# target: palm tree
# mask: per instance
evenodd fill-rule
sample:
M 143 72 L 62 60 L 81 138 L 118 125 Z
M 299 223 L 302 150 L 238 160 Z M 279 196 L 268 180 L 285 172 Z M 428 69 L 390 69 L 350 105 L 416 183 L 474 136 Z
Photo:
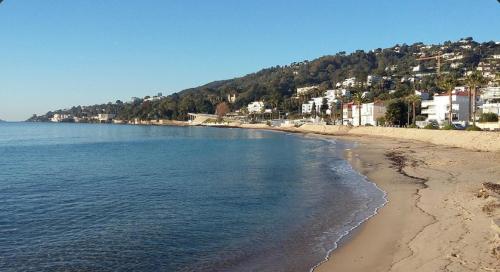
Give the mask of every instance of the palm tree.
M 477 87 L 482 85 L 486 83 L 486 80 L 479 71 L 474 71 L 474 72 L 468 75 L 465 80 L 467 87 L 468 85 L 469 91 L 469 118 L 471 117 L 471 113 L 472 111 L 472 116 L 473 126 L 476 126 L 476 103 Z M 472 91 L 472 104 L 470 94 Z
M 439 81 L 439 86 L 443 89 L 448 92 L 449 100 L 449 112 L 448 110 L 449 125 L 453 124 L 452 123 L 453 113 L 452 104 L 452 98 L 453 90 L 456 86 L 456 80 L 452 75 L 448 75 L 444 77 Z
M 343 109 L 344 101 L 344 97 L 340 95 L 335 96 L 340 103 L 340 116 L 341 124 L 339 125 L 343 125 Z
M 411 95 L 406 98 L 407 102 L 412 104 L 412 124 L 415 125 L 416 117 L 416 104 L 420 102 L 421 101 L 421 97 L 417 95 Z
M 358 125 L 361 126 L 361 104 L 363 103 L 364 99 L 362 92 L 356 92 L 353 97 L 353 100 L 356 104 L 358 109 Z

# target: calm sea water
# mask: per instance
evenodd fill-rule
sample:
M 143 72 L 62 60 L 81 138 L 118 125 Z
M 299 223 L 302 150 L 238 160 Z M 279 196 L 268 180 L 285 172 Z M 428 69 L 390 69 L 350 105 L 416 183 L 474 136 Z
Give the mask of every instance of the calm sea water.
M 0 271 L 308 271 L 324 259 L 340 237 L 371 215 L 385 202 L 384 193 L 353 170 L 342 158 L 343 149 L 350 147 L 344 143 L 273 132 L 236 129 L 70 124 L 2 123 L 0 127 Z

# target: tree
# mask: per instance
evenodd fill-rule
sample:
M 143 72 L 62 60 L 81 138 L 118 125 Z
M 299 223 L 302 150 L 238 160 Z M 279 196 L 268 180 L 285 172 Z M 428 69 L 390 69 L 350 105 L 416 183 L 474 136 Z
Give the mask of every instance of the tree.
M 386 122 L 387 122 L 393 125 L 397 125 L 401 126 L 405 124 L 406 124 L 407 118 L 407 111 L 408 107 L 404 100 L 400 99 L 394 99 L 389 101 L 386 108 L 386 112 L 385 116 Z
M 477 111 L 476 103 L 477 87 L 482 85 L 486 83 L 486 80 L 479 71 L 474 71 L 474 72 L 467 76 L 465 80 L 466 83 L 469 89 L 469 118 L 471 118 L 471 114 L 472 112 L 472 116 L 473 126 L 477 125 L 476 124 L 476 109 Z M 471 91 L 472 93 L 472 100 L 471 97 Z
M 311 115 L 315 117 L 316 117 L 316 107 L 315 102 L 313 102 L 311 110 Z
M 411 95 L 406 98 L 406 99 L 412 106 L 412 124 L 415 125 L 416 119 L 416 104 L 417 104 L 421 101 L 421 97 L 417 95 Z
M 320 112 L 323 117 L 325 115 L 327 110 L 328 110 L 328 100 L 325 98 L 323 98 L 322 101 L 322 103 L 320 107 Z
M 221 119 L 230 111 L 228 104 L 225 102 L 221 102 L 223 103 L 219 103 L 216 108 L 216 114 L 220 120 Z
M 358 111 L 358 125 L 361 126 L 361 106 L 364 101 L 364 98 L 361 92 L 358 92 L 354 94 L 353 98 L 353 102 L 356 103 Z
M 456 78 L 451 75 L 447 75 L 440 79 L 438 84 L 442 89 L 448 93 L 449 99 L 449 107 L 448 114 L 449 122 L 447 122 L 451 125 L 452 124 L 453 114 L 453 106 L 452 108 L 453 102 L 452 100 L 453 90 L 456 86 Z

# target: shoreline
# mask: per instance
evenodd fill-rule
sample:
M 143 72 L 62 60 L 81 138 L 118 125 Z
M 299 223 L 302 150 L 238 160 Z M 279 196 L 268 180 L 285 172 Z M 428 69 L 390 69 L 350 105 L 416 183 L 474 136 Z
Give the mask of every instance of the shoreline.
M 346 151 L 344 157 L 349 162 L 353 169 L 363 175 L 386 193 L 387 202 L 378 210 L 376 214 L 363 222 L 334 250 L 330 254 L 327 259 L 314 269 L 315 272 L 328 271 L 390 271 L 391 262 L 388 257 L 396 255 L 398 252 L 390 247 L 403 237 L 394 234 L 399 230 L 407 229 L 408 233 L 414 234 L 430 223 L 428 218 L 415 207 L 417 199 L 416 192 L 423 187 L 421 183 L 415 182 L 406 176 L 404 181 L 400 180 L 399 173 L 394 169 L 381 150 L 367 149 L 366 143 L 359 138 L 345 137 L 336 137 L 344 140 L 356 142 L 356 147 L 351 150 Z M 389 233 L 383 229 L 390 229 Z M 401 244 L 396 247 L 401 248 Z
M 486 182 L 500 184 L 500 152 L 490 152 L 435 144 L 431 142 L 380 136 L 356 135 L 333 135 L 329 133 L 318 133 L 295 128 L 280 129 L 267 127 L 240 127 L 247 129 L 260 129 L 338 139 L 356 143 L 356 147 L 345 152 L 345 159 L 350 163 L 352 168 L 387 193 L 388 202 L 373 215 L 343 237 L 331 251 L 324 261 L 312 268 L 313 272 L 366 271 L 500 271 L 500 193 L 489 190 L 482 184 Z
M 422 142 L 375 137 L 318 135 L 318 137 L 327 137 L 355 142 L 358 146 L 345 152 L 345 158 L 353 168 L 387 193 L 388 201 L 378 212 L 348 234 L 331 253 L 326 260 L 314 268 L 314 272 L 339 271 L 442 271 L 448 269 L 454 271 L 498 271 L 500 267 L 500 242 L 497 221 L 500 217 L 500 202 L 497 194 L 488 191 L 488 198 L 476 196 L 483 188 L 482 183 L 490 181 L 500 183 L 500 152 L 481 152 L 449 147 L 438 146 Z M 486 207 L 497 206 L 488 213 L 484 211 Z M 466 164 L 471 158 L 475 163 Z

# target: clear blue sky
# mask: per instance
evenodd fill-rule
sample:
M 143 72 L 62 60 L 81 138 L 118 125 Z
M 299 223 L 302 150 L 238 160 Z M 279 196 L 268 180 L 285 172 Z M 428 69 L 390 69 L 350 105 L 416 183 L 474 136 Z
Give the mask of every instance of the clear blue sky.
M 100 1 L 72 0 L 5 0 L 0 5 L 0 119 L 24 120 L 33 113 L 41 114 L 53 109 L 121 100 L 128 101 L 131 96 L 143 96 L 161 91 L 165 94 L 217 80 L 241 76 L 268 66 L 281 65 L 343 51 L 389 47 L 397 43 L 411 43 L 415 42 L 436 43 L 471 36 L 478 41 L 500 40 L 500 4 L 495 0 L 424 0 L 408 1 L 394 0 L 374 1 L 332 0 L 328 1 L 260 0 L 237 1 L 225 0 L 171 0 L 106 0 Z

